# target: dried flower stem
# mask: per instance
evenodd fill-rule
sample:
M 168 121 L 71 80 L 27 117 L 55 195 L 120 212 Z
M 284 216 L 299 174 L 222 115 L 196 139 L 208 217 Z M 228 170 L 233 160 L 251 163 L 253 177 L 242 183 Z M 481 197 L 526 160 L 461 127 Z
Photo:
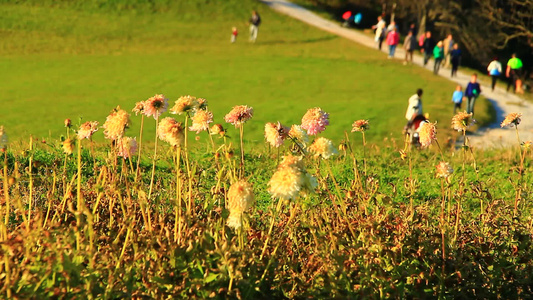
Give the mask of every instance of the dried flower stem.
M 174 237 L 174 241 L 180 243 L 181 235 L 181 227 L 182 197 L 182 192 L 181 171 L 180 167 L 181 155 L 181 147 L 176 147 L 176 204 L 175 211 L 176 217 L 175 215 Z
M 260 260 L 262 260 L 271 237 L 272 231 L 274 226 L 275 220 L 281 208 L 281 205 L 283 201 L 283 199 L 278 199 L 278 202 L 275 211 L 272 212 L 271 224 L 270 225 L 266 240 L 264 245 L 260 256 Z
M 141 157 L 142 145 L 142 141 L 144 122 L 144 114 L 142 114 L 141 117 L 140 131 L 139 135 L 138 152 L 137 162 L 136 167 L 135 174 L 135 178 L 134 182 L 137 183 L 138 178 L 139 174 L 139 170 Z
M 10 205 L 9 187 L 7 171 L 8 171 L 7 158 L 7 150 L 4 150 L 4 161 L 3 176 L 3 180 L 4 194 L 6 205 L 6 212 L 4 224 L 7 226 L 8 222 L 9 224 L 10 209 L 11 203 Z
M 244 145 L 243 141 L 244 129 L 244 124 L 240 124 L 239 128 L 240 136 L 240 144 L 241 156 L 240 171 L 239 178 L 243 178 L 244 174 Z
M 30 227 L 31 213 L 32 209 L 33 199 L 33 178 L 32 174 L 33 156 L 33 139 L 31 135 L 30 137 L 30 147 L 29 152 L 30 150 L 29 165 L 28 169 L 29 175 L 29 196 L 28 201 L 29 205 L 28 209 L 27 228 L 29 231 Z
M 156 133 L 155 140 L 155 142 L 153 160 L 152 171 L 151 175 L 151 179 L 150 183 L 148 199 L 152 199 L 151 198 L 153 188 L 153 184 L 155 173 L 156 158 L 157 154 L 158 138 Z M 159 120 L 159 118 L 156 118 L 156 131 L 157 131 Z

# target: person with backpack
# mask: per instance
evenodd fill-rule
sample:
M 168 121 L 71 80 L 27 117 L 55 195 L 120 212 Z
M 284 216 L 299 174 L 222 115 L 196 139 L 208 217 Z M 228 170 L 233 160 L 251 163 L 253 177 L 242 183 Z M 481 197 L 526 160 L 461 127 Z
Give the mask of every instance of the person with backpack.
M 249 20 L 250 28 L 250 36 L 249 40 L 252 42 L 255 42 L 257 38 L 258 32 L 258 28 L 261 23 L 261 18 L 257 12 L 256 10 L 252 11 L 252 16 Z

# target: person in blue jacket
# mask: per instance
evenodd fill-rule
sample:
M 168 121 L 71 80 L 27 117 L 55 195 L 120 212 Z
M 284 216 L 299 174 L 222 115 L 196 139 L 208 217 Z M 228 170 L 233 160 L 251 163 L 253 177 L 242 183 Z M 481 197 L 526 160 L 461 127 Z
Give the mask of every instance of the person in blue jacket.
M 479 84 L 477 81 L 477 74 L 473 74 L 470 81 L 467 86 L 465 90 L 465 95 L 467 98 L 467 113 L 471 113 L 474 114 L 474 107 L 475 101 L 480 94 L 481 93 L 481 89 Z

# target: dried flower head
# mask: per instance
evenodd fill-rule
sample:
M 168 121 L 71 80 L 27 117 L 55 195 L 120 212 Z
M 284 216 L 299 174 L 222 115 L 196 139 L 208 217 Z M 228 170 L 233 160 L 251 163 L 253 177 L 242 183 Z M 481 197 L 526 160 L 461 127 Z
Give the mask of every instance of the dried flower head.
M 129 126 L 130 119 L 129 118 L 130 115 L 124 110 L 123 111 L 118 105 L 117 108 L 113 109 L 106 119 L 106 121 L 103 125 L 104 130 L 104 134 L 107 139 L 115 140 L 122 137 L 126 128 Z
M 3 150 L 7 149 L 8 143 L 8 137 L 4 129 L 4 126 L 0 126 L 0 149 Z
M 181 146 L 184 140 L 184 134 L 182 124 L 178 122 L 174 119 L 170 117 L 167 117 L 162 119 L 159 123 L 157 130 L 157 134 L 160 139 L 167 142 L 173 146 Z
M 222 125 L 220 124 L 214 124 L 210 129 L 210 134 L 215 135 L 219 134 L 217 135 L 223 136 L 225 135 L 225 131 Z
M 399 151 L 400 155 L 400 157 L 403 161 L 404 160 L 408 158 L 408 155 L 406 151 L 402 150 Z
M 247 121 L 252 118 L 253 114 L 253 108 L 245 105 L 240 105 L 233 107 L 233 108 L 224 118 L 226 122 L 238 127 L 245 123 Z
M 352 131 L 350 132 L 364 132 L 369 129 L 369 121 L 367 120 L 356 120 L 352 125 Z
M 288 156 L 284 156 L 276 171 L 269 182 L 269 189 L 268 190 L 272 197 L 288 200 L 296 198 L 300 192 L 307 193 L 311 192 L 318 186 L 318 181 L 305 170 L 302 157 L 300 156 L 286 155 Z
M 306 145 L 309 143 L 309 137 L 306 131 L 302 129 L 303 128 L 299 125 L 292 125 L 290 130 L 289 133 L 288 133 L 291 138 L 295 139 L 303 145 L 305 146 Z
M 168 99 L 166 99 L 162 94 L 158 94 L 152 97 L 151 97 L 144 102 L 144 108 L 143 113 L 149 117 L 153 115 L 154 119 L 158 119 L 161 114 L 165 112 L 167 110 L 168 104 Z
M 466 131 L 469 126 L 470 126 L 472 122 L 471 117 L 472 119 L 472 113 L 460 112 L 459 111 L 452 119 L 452 129 L 459 131 Z
M 64 126 L 68 128 L 72 127 L 71 126 L 71 120 L 67 118 L 67 119 L 64 120 Z
M 277 122 L 277 124 L 271 123 L 266 123 L 265 126 L 265 137 L 266 141 L 272 145 L 272 147 L 280 147 L 283 143 L 287 136 L 288 130 L 289 132 L 288 128 L 284 127 L 280 122 Z
M 321 110 L 319 107 L 309 109 L 303 117 L 301 127 L 306 130 L 309 135 L 315 135 L 325 130 L 327 125 L 329 125 L 329 114 Z
M 137 152 L 137 143 L 135 138 L 127 137 L 123 137 L 119 139 L 118 139 L 116 144 L 117 150 L 117 156 L 122 157 L 125 159 L 130 158 Z
M 65 154 L 70 155 L 73 153 L 74 145 L 74 141 L 71 139 L 67 139 L 63 141 L 63 150 Z
M 197 98 L 189 95 L 185 95 L 187 96 L 182 96 L 177 100 L 175 102 L 174 106 L 170 109 L 171 113 L 180 115 L 184 113 L 187 113 L 195 109 L 199 106 Z
M 88 139 L 98 130 L 98 122 L 96 121 L 89 121 L 84 123 L 80 126 L 80 127 L 77 133 L 77 137 L 81 140 L 85 138 Z
M 424 122 L 420 127 L 419 132 L 419 137 L 420 143 L 422 147 L 429 147 L 434 140 L 436 140 L 436 128 L 435 123 L 428 122 Z
M 343 152 L 347 150 L 348 148 L 346 141 L 343 141 L 339 144 L 338 149 L 339 151 L 343 151 Z
M 254 196 L 253 192 L 252 185 L 244 180 L 240 180 L 232 184 L 229 189 L 227 194 L 228 202 L 228 208 L 230 212 L 230 216 L 228 217 L 227 224 L 230 227 L 237 229 L 242 226 L 242 216 L 245 211 L 253 205 L 254 201 Z
M 197 109 L 198 109 L 202 110 L 207 109 L 207 100 L 204 98 L 198 98 L 197 101 Z
M 521 113 L 510 113 L 510 115 L 509 113 L 501 124 L 501 128 L 505 127 L 510 125 L 512 128 L 512 125 L 518 126 L 522 120 L 520 119 L 522 115 Z
M 287 167 L 281 167 L 274 173 L 271 179 L 268 184 L 269 186 L 268 192 L 275 198 L 279 198 L 287 200 L 296 198 L 299 194 L 300 190 L 303 185 L 303 179 L 302 174 L 297 168 Z
M 132 110 L 136 115 L 141 114 L 145 111 L 144 110 L 145 101 L 141 101 L 136 103 L 134 108 Z
M 454 171 L 450 164 L 446 162 L 440 162 L 436 167 L 436 176 L 439 178 L 448 178 L 453 172 Z
M 323 137 L 316 138 L 312 145 L 310 145 L 308 150 L 312 153 L 313 153 L 315 157 L 321 157 L 324 159 L 328 159 L 332 156 L 338 153 L 333 144 L 331 140 L 328 139 Z
M 196 133 L 200 133 L 201 131 L 205 131 L 209 129 L 209 123 L 213 123 L 213 114 L 207 110 L 196 110 L 195 114 L 191 117 L 192 122 L 192 126 L 189 127 L 189 130 L 194 131 L 196 131 Z

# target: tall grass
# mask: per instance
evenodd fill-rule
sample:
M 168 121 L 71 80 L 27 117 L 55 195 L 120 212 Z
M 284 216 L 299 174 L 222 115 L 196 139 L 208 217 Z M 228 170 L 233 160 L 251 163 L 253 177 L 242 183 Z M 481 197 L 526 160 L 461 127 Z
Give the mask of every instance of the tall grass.
M 318 179 L 318 185 L 294 190 L 289 176 L 274 186 L 275 156 L 266 146 L 245 153 L 245 165 L 240 164 L 242 156 L 236 155 L 219 160 L 207 141 L 190 141 L 200 147 L 189 148 L 191 169 L 180 163 L 180 150 L 163 143 L 159 151 L 152 196 L 148 196 L 151 184 L 151 164 L 141 162 L 138 182 L 133 166 L 138 158 L 133 153 L 130 164 L 113 164 L 115 148 L 98 143 L 93 156 L 87 146 L 77 141 L 77 151 L 65 151 L 60 140 L 41 144 L 31 142 L 19 149 L 4 147 L 3 201 L 0 208 L 4 221 L 0 225 L 1 241 L 0 274 L 5 281 L 0 291 L 7 298 L 87 297 L 92 298 L 142 297 L 160 298 L 171 297 L 242 297 L 247 298 L 270 297 L 379 297 L 383 298 L 434 297 L 469 298 L 476 297 L 529 298 L 532 294 L 531 203 L 519 202 L 515 213 L 515 192 L 531 193 L 531 152 L 526 149 L 518 159 L 513 151 L 477 151 L 476 156 L 479 173 L 462 172 L 463 164 L 468 167 L 475 162 L 468 156 L 458 155 L 453 147 L 442 152 L 412 149 L 409 153 L 412 166 L 400 156 L 402 144 L 390 139 L 381 146 L 347 141 L 353 152 L 353 160 L 313 146 L 307 147 L 295 175 L 306 173 Z M 243 213 L 240 227 L 235 230 L 229 226 L 227 203 L 235 200 L 228 190 L 243 165 L 243 177 L 251 184 L 257 203 Z M 448 175 L 446 188 L 437 176 L 435 165 L 445 158 L 456 171 Z M 523 165 L 521 178 L 526 184 L 518 187 L 507 180 L 509 170 L 517 170 Z M 288 190 L 294 196 L 272 202 L 270 194 Z M 287 157 L 292 149 L 288 138 L 280 149 L 280 155 Z M 444 233 L 455 227 L 455 238 L 445 238 Z M 192 206 L 182 207 L 180 199 L 192 199 Z M 413 200 L 412 209 L 408 209 L 408 199 Z M 371 126 L 364 136 L 373 135 Z M 362 159 L 367 161 L 365 173 Z M 480 200 L 486 205 L 480 210 Z

